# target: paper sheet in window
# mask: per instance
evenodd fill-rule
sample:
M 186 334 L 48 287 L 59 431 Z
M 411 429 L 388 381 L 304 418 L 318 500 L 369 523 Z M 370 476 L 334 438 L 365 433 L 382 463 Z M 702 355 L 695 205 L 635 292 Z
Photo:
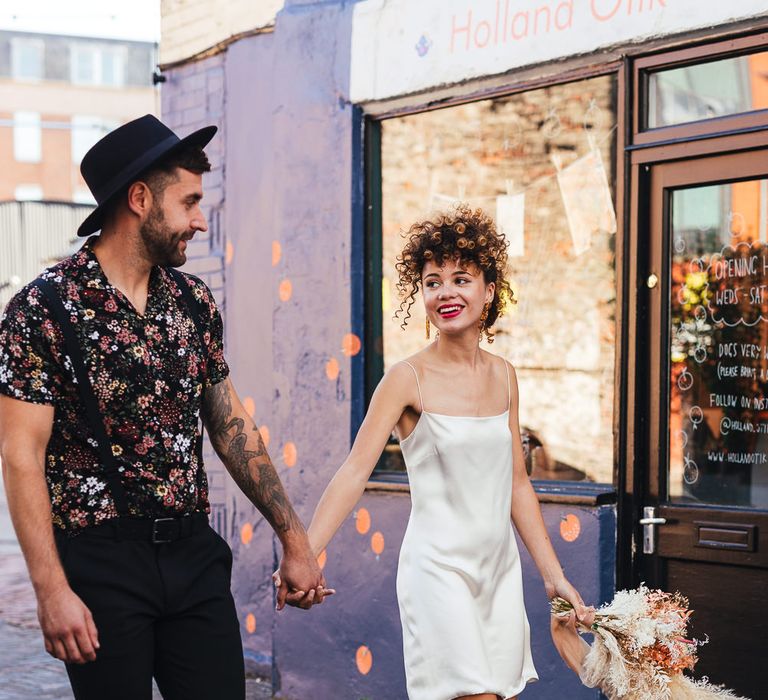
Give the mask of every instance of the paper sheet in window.
M 617 231 L 616 217 L 609 186 L 600 151 L 594 150 L 557 173 L 557 178 L 566 213 L 575 255 L 579 255 L 590 249 L 592 236 L 601 231 L 613 234 Z
M 509 241 L 508 256 L 513 257 L 524 257 L 525 198 L 525 192 L 513 195 L 504 195 L 496 197 L 496 221 L 499 228 L 505 235 Z

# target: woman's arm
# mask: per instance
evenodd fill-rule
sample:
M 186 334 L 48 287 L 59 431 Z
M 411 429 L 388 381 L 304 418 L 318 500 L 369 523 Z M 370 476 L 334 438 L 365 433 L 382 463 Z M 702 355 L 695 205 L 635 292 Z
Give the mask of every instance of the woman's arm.
M 344 520 L 352 510 L 364 492 L 365 486 L 395 426 L 408 406 L 416 404 L 416 386 L 413 372 L 406 364 L 396 364 L 382 379 L 373 395 L 368 411 L 347 458 L 332 478 L 321 497 L 314 513 L 308 532 L 311 547 L 315 555 L 319 555 L 329 542 Z
M 593 612 L 584 605 L 582 598 L 565 576 L 546 529 L 538 500 L 526 470 L 524 453 L 520 433 L 518 409 L 518 388 L 516 375 L 513 367 L 509 365 L 511 384 L 511 400 L 509 424 L 513 442 L 513 481 L 511 517 L 518 532 L 535 563 L 542 577 L 548 598 L 560 596 L 572 603 L 579 621 L 588 620 Z

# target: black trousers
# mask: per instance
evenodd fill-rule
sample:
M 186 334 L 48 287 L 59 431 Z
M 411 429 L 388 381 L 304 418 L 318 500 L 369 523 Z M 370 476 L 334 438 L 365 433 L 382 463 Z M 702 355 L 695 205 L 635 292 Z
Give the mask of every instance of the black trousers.
M 85 532 L 72 538 L 57 538 L 61 559 L 72 589 L 91 610 L 98 632 L 100 645 L 96 660 L 83 665 L 67 664 L 67 669 L 76 700 L 151 700 L 153 675 L 165 700 L 244 700 L 245 692 L 243 651 L 236 611 L 230 589 L 232 556 L 229 546 L 212 528 L 206 526 L 188 537 L 162 544 L 117 538 L 100 532 Z

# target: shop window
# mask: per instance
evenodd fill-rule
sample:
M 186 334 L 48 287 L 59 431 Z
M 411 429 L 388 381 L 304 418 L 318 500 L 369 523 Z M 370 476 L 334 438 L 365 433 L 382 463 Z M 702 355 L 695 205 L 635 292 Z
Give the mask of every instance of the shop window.
M 43 191 L 41 186 L 37 184 L 21 184 L 15 187 L 14 197 L 16 201 L 41 201 L 43 198 Z
M 17 162 L 25 162 L 36 163 L 41 161 L 42 149 L 42 138 L 40 113 L 20 111 L 14 113 L 14 126 L 13 131 L 14 157 Z
M 686 66 L 649 72 L 647 80 L 647 128 L 651 129 L 740 114 L 768 108 L 768 52 L 760 52 L 747 55 L 724 58 Z
M 42 40 L 29 38 L 12 38 L 11 43 L 12 76 L 14 80 L 27 81 L 40 81 L 44 76 L 44 44 Z
M 75 84 L 81 85 L 120 86 L 124 85 L 124 66 L 125 60 L 124 53 L 121 47 L 116 47 L 76 43 L 71 46 L 71 81 Z
M 80 164 L 85 153 L 99 140 L 108 133 L 117 127 L 119 123 L 111 120 L 107 120 L 94 116 L 87 116 L 77 115 L 72 117 L 71 122 L 71 148 L 72 162 L 76 165 Z
M 642 57 L 633 61 L 634 102 L 631 110 L 632 146 L 642 147 L 668 140 L 687 139 L 732 132 L 762 130 L 768 126 L 768 53 L 765 49 L 768 35 L 764 33 Z
M 617 338 L 615 237 L 616 79 L 611 75 L 380 121 L 381 205 L 373 200 L 371 255 L 380 255 L 380 265 L 372 261 L 371 304 L 380 304 L 381 312 L 369 307 L 368 316 L 381 331 L 379 340 L 374 329 L 368 365 L 383 371 L 424 347 L 424 310 L 419 300 L 413 307 L 406 331 L 393 316 L 398 307 L 395 260 L 403 244 L 402 234 L 413 223 L 462 201 L 486 210 L 509 239 L 509 279 L 518 302 L 496 325 L 495 344 L 487 349 L 510 360 L 516 368 L 520 390 L 520 419 L 528 452 L 528 468 L 534 479 L 612 481 L 614 460 L 614 367 Z M 377 473 L 404 469 L 394 438 Z M 369 375 L 371 386 L 379 378 Z

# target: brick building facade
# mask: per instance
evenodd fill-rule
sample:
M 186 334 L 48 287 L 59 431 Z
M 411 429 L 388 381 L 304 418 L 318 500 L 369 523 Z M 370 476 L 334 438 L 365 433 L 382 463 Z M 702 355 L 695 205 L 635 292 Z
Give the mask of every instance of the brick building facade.
M 0 158 L 5 165 L 0 175 L 0 200 L 35 200 L 93 202 L 92 198 L 79 173 L 79 162 L 88 148 L 106 133 L 120 124 L 147 113 L 159 113 L 158 95 L 152 77 L 156 62 L 156 45 L 150 42 L 43 34 L 28 32 L 0 30 Z

